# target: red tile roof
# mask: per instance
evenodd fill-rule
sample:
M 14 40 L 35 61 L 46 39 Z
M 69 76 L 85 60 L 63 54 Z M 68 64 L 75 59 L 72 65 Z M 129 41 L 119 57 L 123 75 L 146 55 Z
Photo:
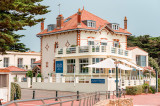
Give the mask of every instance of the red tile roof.
M 142 50 L 143 51 L 147 53 L 149 52 L 146 52 L 146 51 L 142 49 L 137 46 L 133 47 L 128 47 L 127 50 L 133 50 L 137 48 Z
M 0 69 L 0 72 L 10 72 L 10 70 L 6 69 Z
M 127 50 L 132 50 L 138 48 L 137 46 L 135 47 L 128 47 Z
M 14 66 L 10 66 L 6 68 L 4 68 L 10 70 L 11 72 L 14 71 L 25 71 L 23 72 L 28 71 Z
M 35 61 L 34 63 L 41 63 L 41 60 L 37 60 L 39 61 Z
M 106 20 L 104 20 L 101 18 L 83 9 L 84 10 L 81 10 L 82 13 L 81 18 L 82 22 L 81 20 L 81 25 L 79 26 L 77 26 L 77 15 L 78 17 L 77 13 L 76 13 L 69 17 L 64 20 L 64 21 L 70 18 L 71 18 L 68 22 L 64 22 L 63 27 L 61 29 L 57 29 L 55 28 L 54 30 L 47 32 L 47 29 L 46 29 L 43 31 L 37 34 L 37 35 L 46 34 L 52 33 L 56 32 L 69 30 L 76 29 L 85 29 L 96 30 L 96 31 L 100 30 L 106 26 L 106 25 L 110 23 Z M 83 21 L 86 20 L 91 20 L 96 21 L 96 26 L 95 28 L 91 27 L 87 27 L 82 21 Z M 131 34 L 131 33 L 124 29 L 120 28 L 120 30 L 112 30 L 115 32 L 130 34 Z

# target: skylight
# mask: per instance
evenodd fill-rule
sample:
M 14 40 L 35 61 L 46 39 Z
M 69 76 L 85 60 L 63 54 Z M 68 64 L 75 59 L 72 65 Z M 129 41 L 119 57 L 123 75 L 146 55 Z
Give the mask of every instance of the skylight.
M 68 22 L 71 18 L 69 18 L 64 21 L 64 22 Z

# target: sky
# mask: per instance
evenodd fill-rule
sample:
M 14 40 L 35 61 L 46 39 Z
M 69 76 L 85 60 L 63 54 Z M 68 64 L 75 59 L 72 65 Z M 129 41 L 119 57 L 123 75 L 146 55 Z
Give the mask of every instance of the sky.
M 38 18 L 46 18 L 44 24 L 46 29 L 48 24 L 55 24 L 56 22 L 56 17 L 57 17 L 59 13 L 59 9 L 58 4 L 61 4 L 60 9 L 60 13 L 63 14 L 64 18 L 66 18 L 72 15 L 73 14 L 77 13 L 78 9 L 83 9 L 84 5 L 84 9 L 108 21 L 112 23 L 118 23 L 123 29 L 124 23 L 124 17 L 127 16 L 128 22 L 128 31 L 132 33 L 133 35 L 137 36 L 142 35 L 146 35 L 146 34 L 150 35 L 154 37 L 160 36 L 160 0 L 44 0 L 40 3 L 43 5 L 50 6 L 48 9 L 52 11 L 44 15 L 38 16 L 35 17 Z M 21 42 L 23 43 L 29 48 L 33 51 L 39 52 L 40 50 L 40 39 L 35 35 L 40 32 L 40 23 L 36 25 L 31 27 L 24 27 L 27 29 L 16 32 L 16 33 L 25 35 L 25 37 L 21 38 Z

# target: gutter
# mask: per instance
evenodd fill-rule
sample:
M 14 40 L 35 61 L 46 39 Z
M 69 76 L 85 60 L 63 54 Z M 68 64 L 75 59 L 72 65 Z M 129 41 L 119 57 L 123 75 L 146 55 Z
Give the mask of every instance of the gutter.
M 99 29 L 97 30 L 89 29 L 79 28 L 75 28 L 77 29 L 72 29 L 61 31 L 54 32 L 42 34 L 38 34 L 35 36 L 40 37 L 44 35 L 57 34 L 65 32 L 74 31 L 81 30 L 94 31 L 99 31 Z M 112 29 L 108 27 L 108 25 L 104 26 L 106 27 L 107 26 L 109 29 L 115 33 L 129 35 L 133 35 L 131 34 L 118 32 L 113 31 Z

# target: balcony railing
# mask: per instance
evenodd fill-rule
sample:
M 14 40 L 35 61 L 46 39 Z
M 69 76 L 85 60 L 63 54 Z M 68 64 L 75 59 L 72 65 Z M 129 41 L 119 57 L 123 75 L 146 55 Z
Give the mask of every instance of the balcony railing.
M 56 57 L 72 56 L 88 55 L 97 55 L 95 54 L 100 55 L 114 55 L 127 57 L 131 56 L 131 53 L 128 51 L 120 48 L 107 46 L 102 46 L 100 45 L 96 46 L 90 45 L 92 46 L 83 46 L 71 47 L 65 48 L 67 47 L 61 48 L 56 50 Z

